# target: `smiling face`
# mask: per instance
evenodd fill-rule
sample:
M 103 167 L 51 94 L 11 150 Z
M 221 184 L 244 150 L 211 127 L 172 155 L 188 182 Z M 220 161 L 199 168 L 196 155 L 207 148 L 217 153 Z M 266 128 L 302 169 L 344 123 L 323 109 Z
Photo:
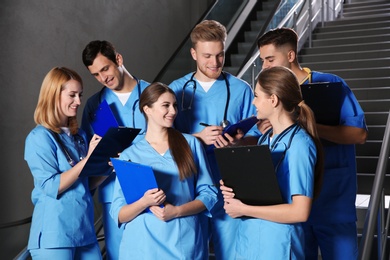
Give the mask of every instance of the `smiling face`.
M 269 95 L 262 91 L 260 86 L 257 82 L 254 93 L 254 98 L 252 104 L 256 107 L 257 117 L 259 119 L 269 119 L 272 114 L 274 106 L 274 100 L 273 95 Z
M 58 108 L 61 121 L 61 127 L 67 127 L 68 125 L 68 118 L 71 117 L 76 117 L 78 108 L 80 106 L 81 102 L 82 92 L 83 90 L 81 84 L 77 81 L 73 79 L 72 79 L 68 81 L 63 85 L 63 87 L 60 96 L 59 108 Z
M 286 45 L 287 46 L 282 46 L 278 48 L 273 45 L 274 44 L 269 44 L 263 46 L 259 48 L 260 55 L 260 59 L 261 59 L 263 63 L 262 65 L 262 69 L 265 69 L 277 66 L 281 66 L 292 69 L 291 68 L 291 64 L 295 59 L 295 52 L 290 48 Z
M 158 125 L 159 126 L 168 128 L 173 126 L 174 121 L 177 114 L 177 107 L 176 100 L 175 96 L 168 92 L 164 92 L 158 99 L 151 107 L 147 106 L 144 107 L 144 111 L 148 119 L 148 124 Z
M 201 81 L 205 81 L 206 82 L 216 80 L 221 74 L 224 63 L 225 54 L 224 49 L 224 43 L 220 41 L 197 41 L 195 48 L 191 48 L 191 52 L 192 58 L 196 61 L 197 67 L 196 78 Z
M 93 61 L 92 65 L 88 66 L 88 69 L 90 72 L 101 84 L 114 91 L 120 92 L 123 88 L 124 84 L 123 83 L 124 75 L 122 66 L 123 64 L 123 60 L 121 55 L 117 54 L 116 58 L 117 64 L 100 53 L 99 53 Z

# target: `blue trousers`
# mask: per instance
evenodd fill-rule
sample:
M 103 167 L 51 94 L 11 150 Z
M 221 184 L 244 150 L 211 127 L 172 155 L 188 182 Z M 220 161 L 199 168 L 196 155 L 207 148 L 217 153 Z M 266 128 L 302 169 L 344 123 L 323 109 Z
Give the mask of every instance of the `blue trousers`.
M 305 235 L 305 254 L 307 260 L 311 260 L 318 259 L 318 250 L 320 250 L 322 259 L 325 260 L 353 260 L 358 258 L 357 228 L 355 222 L 351 222 L 347 223 L 325 224 L 308 225 L 310 224 L 306 223 L 303 224 Z
M 62 260 L 76 259 L 85 260 L 101 260 L 102 258 L 100 250 L 98 243 L 94 243 L 89 245 L 80 247 L 76 247 L 54 248 L 48 248 L 50 249 L 45 248 L 33 249 L 29 250 L 31 256 L 33 260 L 45 260 L 49 259 Z

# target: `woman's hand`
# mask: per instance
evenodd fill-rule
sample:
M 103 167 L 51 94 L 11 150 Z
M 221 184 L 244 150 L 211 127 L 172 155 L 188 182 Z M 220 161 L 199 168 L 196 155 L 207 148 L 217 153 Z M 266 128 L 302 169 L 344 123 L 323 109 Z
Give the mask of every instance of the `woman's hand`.
M 141 199 L 140 199 L 145 206 L 145 208 L 147 208 L 153 206 L 157 206 L 165 202 L 166 196 L 163 190 L 162 190 L 158 188 L 154 188 L 146 191 Z
M 178 215 L 177 207 L 173 206 L 172 204 L 166 203 L 165 203 L 164 207 L 156 206 L 154 206 L 150 207 L 150 211 L 158 218 L 161 220 L 166 222 L 177 217 Z
M 244 135 L 244 134 L 239 128 L 237 131 L 237 134 L 233 137 L 227 133 L 223 134 L 225 135 L 220 135 L 216 137 L 216 142 L 215 140 L 214 145 L 216 148 L 220 148 L 232 145 L 236 145 L 238 141 L 242 139 Z
M 103 137 L 97 136 L 99 135 L 94 134 L 89 144 L 89 147 L 87 155 L 88 159 L 89 157 L 92 153 L 102 138 Z
M 225 211 L 230 217 L 235 218 L 243 216 L 243 215 L 240 210 L 243 205 L 245 205 L 239 200 L 234 198 L 235 194 L 233 193 L 233 189 L 224 185 L 224 181 L 220 180 L 220 188 L 222 192 L 224 199 L 224 207 Z
M 229 187 L 225 186 L 223 180 L 220 180 L 220 189 L 223 195 L 225 201 L 225 199 L 230 199 L 234 198 L 235 193 L 234 195 L 233 190 L 233 189 Z
M 226 214 L 233 218 L 236 218 L 244 216 L 242 213 L 242 207 L 246 205 L 241 202 L 241 201 L 237 199 L 232 198 L 230 199 L 224 199 L 225 203 L 224 202 L 224 207 Z

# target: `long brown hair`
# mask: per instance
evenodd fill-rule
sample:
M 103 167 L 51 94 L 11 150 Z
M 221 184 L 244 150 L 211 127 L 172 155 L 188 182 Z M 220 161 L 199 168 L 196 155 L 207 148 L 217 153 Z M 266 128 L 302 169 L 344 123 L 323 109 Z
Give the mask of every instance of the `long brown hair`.
M 312 138 L 316 146 L 317 152 L 317 159 L 315 167 L 314 194 L 315 199 L 319 194 L 322 182 L 324 160 L 323 149 L 317 130 L 313 111 L 304 103 L 299 83 L 293 72 L 289 69 L 281 66 L 276 66 L 262 71 L 259 76 L 258 82 L 262 91 L 269 95 L 275 94 L 280 101 L 285 111 L 287 111 L 290 115 L 291 119 L 305 129 Z
M 172 128 L 168 128 L 168 144 L 174 160 L 176 162 L 179 172 L 180 180 L 183 180 L 197 173 L 197 169 L 190 146 L 184 136 L 177 130 Z M 161 95 L 165 93 L 169 93 L 175 96 L 175 93 L 166 85 L 162 83 L 158 82 L 154 82 L 143 91 L 140 97 L 139 106 L 140 111 L 145 116 L 146 122 L 148 120 L 143 108 L 146 106 L 151 108 Z
M 48 72 L 43 81 L 41 87 L 37 105 L 34 114 L 34 120 L 36 124 L 40 124 L 45 127 L 55 132 L 60 133 L 61 131 L 61 124 L 59 106 L 60 101 L 61 93 L 64 87 L 65 83 L 72 79 L 78 81 L 82 87 L 83 85 L 82 80 L 80 76 L 74 71 L 68 68 L 62 67 L 55 67 Z M 76 134 L 78 131 L 78 125 L 76 117 L 70 117 L 68 120 L 68 124 L 71 134 Z

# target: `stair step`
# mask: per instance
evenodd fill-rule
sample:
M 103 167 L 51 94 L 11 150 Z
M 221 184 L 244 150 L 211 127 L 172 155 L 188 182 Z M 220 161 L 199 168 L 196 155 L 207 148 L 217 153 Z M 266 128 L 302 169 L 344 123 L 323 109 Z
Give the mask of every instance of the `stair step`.
M 366 174 L 358 173 L 357 176 L 358 190 L 358 194 L 371 194 L 372 189 L 375 176 L 375 172 L 371 173 L 373 174 Z M 386 176 L 384 180 L 384 187 L 390 187 L 390 175 L 388 174 L 386 174 Z M 384 189 L 385 195 L 390 195 L 390 190 L 388 189 Z
M 373 68 L 369 69 L 365 68 L 347 69 L 325 69 L 321 71 L 335 74 L 345 79 L 351 78 L 362 77 L 371 77 L 369 78 L 376 77 L 385 77 L 389 76 L 389 67 L 382 67 L 378 68 Z
M 327 33 L 337 31 L 349 31 L 362 29 L 361 30 L 367 29 L 378 28 L 388 28 L 390 25 L 390 19 L 385 20 L 375 21 L 374 21 L 362 23 L 360 22 L 345 24 L 344 23 L 322 27 L 317 27 L 314 31 L 315 34 L 320 33 Z
M 363 88 L 351 89 L 358 100 L 363 99 L 367 100 L 368 99 L 379 99 L 385 97 L 389 97 L 390 99 L 390 85 L 389 83 L 389 87 L 373 88 L 375 87 L 369 88 Z
M 372 78 L 373 77 L 359 78 L 361 77 L 354 78 L 350 78 L 344 80 L 347 82 L 348 86 L 355 88 L 359 88 L 364 87 L 362 88 L 371 87 L 388 87 L 390 83 L 390 75 L 387 77 L 378 77 Z M 390 109 L 390 106 L 388 106 L 389 107 Z
M 367 10 L 359 10 L 355 11 L 347 12 L 344 13 L 344 18 L 353 17 L 357 17 L 375 15 L 388 14 L 390 10 L 390 9 L 388 6 L 384 5 L 383 8 L 379 9 L 377 8 L 374 10 L 370 9 L 370 8 Z
M 355 52 L 357 53 L 363 51 L 369 51 L 376 50 L 389 49 L 390 43 L 390 41 L 382 42 L 378 42 L 360 43 L 357 39 L 356 43 L 331 46 L 324 46 L 318 47 L 318 46 L 310 48 L 304 47 L 300 52 L 301 55 L 306 55 L 321 54 L 334 53 L 341 52 L 339 53 L 348 52 Z
M 368 43 L 389 42 L 390 40 L 390 34 L 381 34 L 383 35 L 379 35 L 359 36 L 338 38 L 332 39 L 312 40 L 312 47 L 323 47 L 339 45 L 350 45 L 358 43 L 361 44 Z
M 376 27 L 374 28 L 370 28 L 364 29 L 362 28 L 354 30 L 334 30 L 331 32 L 325 32 L 317 33 L 313 34 L 313 40 L 328 40 L 337 38 L 358 37 L 365 37 L 379 35 L 389 35 L 390 33 L 390 27 L 386 27 L 380 28 Z
M 390 1 L 382 0 L 374 0 L 370 1 L 366 0 L 354 0 L 353 2 L 349 1 L 351 2 L 345 1 L 348 2 L 344 4 L 344 8 L 355 8 L 374 5 L 388 4 L 389 2 Z
M 356 159 L 357 172 L 371 173 L 375 173 L 377 167 L 378 161 L 378 155 L 376 156 L 362 156 L 358 155 L 357 154 Z M 385 171 L 388 173 L 390 172 L 390 165 L 389 161 L 390 161 L 389 159 L 388 162 L 387 167 Z
M 351 5 L 345 4 L 343 7 L 343 11 L 346 13 L 351 13 L 359 11 L 373 10 L 377 10 L 383 8 L 390 8 L 390 4 L 389 2 L 381 1 L 383 2 L 371 3 L 371 2 L 369 3 L 357 5 Z
M 373 22 L 378 21 L 388 21 L 390 16 L 390 14 L 380 14 L 376 15 L 360 17 L 348 17 L 340 18 L 336 20 L 325 22 L 324 25 L 325 27 L 332 26 L 340 25 L 357 24 L 361 24 Z
M 355 146 L 356 148 L 356 154 L 358 154 L 361 156 L 378 156 L 379 153 L 382 146 L 382 142 L 381 140 L 377 140 L 373 141 L 369 140 L 364 144 L 360 144 Z M 373 134 L 369 128 L 369 138 L 371 138 Z M 382 136 L 378 136 L 379 138 L 383 138 L 383 134 Z
M 365 113 L 366 117 L 371 114 L 368 113 L 375 113 L 380 112 L 385 113 L 389 113 L 390 105 L 390 99 L 380 99 L 382 100 L 376 99 L 378 100 L 359 100 L 359 103 Z M 386 124 L 386 120 L 384 120 L 385 122 L 378 125 L 384 125 Z M 375 125 L 377 124 L 371 123 L 371 125 Z
M 312 62 L 319 62 L 343 60 L 364 59 L 374 59 L 386 57 L 390 57 L 390 45 L 388 49 L 380 50 L 370 50 L 358 52 L 342 52 L 322 54 L 302 55 L 299 58 L 300 64 L 302 64 Z
M 365 111 L 365 117 L 367 126 L 368 125 L 385 125 L 387 121 L 388 115 L 389 112 L 369 112 Z
M 314 70 L 318 70 L 321 71 L 328 68 L 337 69 L 349 68 L 350 69 L 367 68 L 367 69 L 375 67 L 390 67 L 390 57 L 388 58 L 365 59 L 345 60 L 323 61 L 318 60 L 320 61 L 316 62 L 304 63 L 300 64 L 305 67 L 308 67 Z

